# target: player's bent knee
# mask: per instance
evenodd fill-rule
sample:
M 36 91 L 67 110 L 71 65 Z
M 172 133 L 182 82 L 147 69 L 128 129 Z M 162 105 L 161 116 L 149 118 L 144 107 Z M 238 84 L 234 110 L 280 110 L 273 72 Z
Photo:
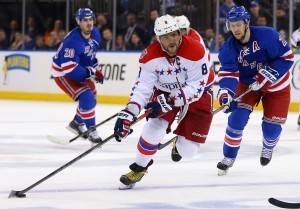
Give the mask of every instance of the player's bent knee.
M 282 129 L 281 125 L 276 124 L 272 123 L 270 123 L 263 121 L 262 125 L 262 129 L 263 135 L 265 139 L 273 140 L 277 139 L 280 134 L 281 134 Z
M 153 144 L 157 144 L 160 143 L 166 134 L 166 130 L 168 126 L 168 122 L 167 121 L 163 119 L 156 118 L 154 119 L 149 119 L 147 123 L 144 125 L 141 136 L 142 136 L 143 139 L 149 143 Z
M 177 139 L 176 147 L 178 151 L 179 154 L 184 158 L 190 158 L 196 155 L 198 152 L 200 145 L 200 144 L 187 139 L 185 137 L 179 136 L 178 137 L 178 141 Z
M 249 116 L 251 112 L 249 110 L 242 108 L 237 108 L 237 110 L 231 113 L 231 114 L 228 119 L 228 123 L 230 127 L 235 129 L 242 130 L 243 130 L 246 125 L 247 125 L 249 118 Z
M 84 91 L 84 92 L 80 94 L 79 99 L 79 104 L 80 108 L 85 109 L 83 110 L 88 110 L 93 109 L 96 105 L 96 100 L 94 95 L 92 91 L 93 90 L 88 90 Z

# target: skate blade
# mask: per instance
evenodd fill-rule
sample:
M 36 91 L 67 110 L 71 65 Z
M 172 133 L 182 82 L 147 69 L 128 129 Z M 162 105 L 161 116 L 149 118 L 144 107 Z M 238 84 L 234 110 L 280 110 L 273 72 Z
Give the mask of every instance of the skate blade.
M 75 135 L 79 135 L 79 133 L 75 131 L 75 130 L 68 126 L 65 128 Z M 79 138 L 83 139 L 81 140 L 87 140 L 87 137 L 83 136 Z
M 227 174 L 228 173 L 228 169 L 226 170 L 224 170 L 218 169 L 218 176 L 223 176 Z
M 127 185 L 126 185 L 122 183 L 120 183 L 119 190 L 125 190 L 132 189 L 135 185 L 135 183 Z

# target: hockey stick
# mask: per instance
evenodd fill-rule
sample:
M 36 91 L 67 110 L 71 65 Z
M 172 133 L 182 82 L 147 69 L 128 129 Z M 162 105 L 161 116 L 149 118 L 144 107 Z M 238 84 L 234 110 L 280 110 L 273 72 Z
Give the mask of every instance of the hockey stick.
M 269 198 L 268 200 L 270 204 L 271 204 L 278 207 L 283 208 L 300 208 L 300 203 L 292 203 L 284 202 L 274 198 Z
M 259 83 L 255 82 L 252 84 L 251 84 L 247 90 L 243 92 L 232 100 L 236 101 L 239 100 L 241 97 L 253 90 L 253 88 Z M 178 136 L 176 136 L 174 137 L 165 143 L 163 144 L 159 144 L 158 150 L 160 150 L 164 148 L 174 141 L 175 140 L 176 140 Z M 227 106 L 223 105 L 225 106 L 222 106 L 217 109 L 213 112 L 213 116 L 214 115 L 224 109 Z
M 26 194 L 25 193 L 43 182 L 53 176 L 66 168 L 76 162 L 90 153 L 94 150 L 102 146 L 115 137 L 115 133 L 108 137 L 100 143 L 97 144 L 83 153 L 67 163 L 62 166 L 46 176 L 30 186 L 23 190 L 19 191 L 12 190 L 9 195 L 8 198 L 16 197 L 21 198 L 25 198 L 26 196 Z M 132 124 L 133 125 L 137 123 L 144 118 L 148 116 L 151 112 L 151 110 L 146 112 L 137 118 Z
M 251 85 L 249 85 L 248 89 L 247 89 L 243 92 L 234 98 L 233 101 L 237 101 L 243 97 L 245 95 L 252 91 L 258 84 L 258 82 L 256 82 L 252 83 Z M 213 115 L 217 114 L 219 112 L 224 109 L 227 105 L 224 105 L 220 107 L 213 111 Z
M 259 83 L 255 82 L 252 84 L 251 84 L 247 90 L 243 92 L 232 100 L 236 101 L 239 100 L 241 97 L 253 90 L 253 88 Z M 164 148 L 174 141 L 175 140 L 176 140 L 178 136 L 176 136 L 174 137 L 165 143 L 163 144 L 159 144 L 158 150 L 160 150 Z M 213 112 L 213 116 L 214 115 L 224 109 L 227 106 L 222 106 L 220 107 Z
M 90 132 L 90 130 L 88 130 L 84 132 L 69 140 L 70 139 L 64 139 L 56 137 L 52 135 L 47 135 L 47 139 L 52 142 L 58 144 L 66 145 L 73 142 L 74 141 L 81 137 Z M 101 122 L 96 125 L 95 128 L 99 127 L 100 126 L 114 118 L 119 114 L 117 113 L 115 114 Z
M 158 150 L 160 150 L 164 148 L 170 144 L 171 143 L 179 137 L 177 136 L 174 137 L 165 143 L 161 144 L 161 142 L 158 147 Z

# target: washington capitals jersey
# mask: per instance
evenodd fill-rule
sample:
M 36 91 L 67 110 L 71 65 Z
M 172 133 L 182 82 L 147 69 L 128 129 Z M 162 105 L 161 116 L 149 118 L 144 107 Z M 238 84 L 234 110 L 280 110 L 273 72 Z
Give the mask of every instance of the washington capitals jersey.
M 99 31 L 95 26 L 91 32 L 91 36 L 88 40 L 82 36 L 80 28 L 77 27 L 70 32 L 63 41 L 57 51 L 56 55 L 53 57 L 52 74 L 55 77 L 66 76 L 70 75 L 71 78 L 78 81 L 83 81 L 89 76 L 84 68 L 88 66 L 93 66 L 95 59 L 95 55 L 100 44 L 101 38 Z
M 183 36 L 182 41 L 176 56 L 171 57 L 164 51 L 163 51 L 159 42 L 155 42 L 146 48 L 141 55 L 139 60 L 140 66 L 139 74 L 133 87 L 130 99 L 130 103 L 138 104 L 141 109 L 147 104 L 153 92 L 153 89 L 156 88 L 173 96 L 175 106 L 180 106 L 197 101 L 201 97 L 206 86 L 209 74 L 209 69 L 208 52 L 203 45 L 190 37 Z
M 225 42 L 221 48 L 218 56 L 221 64 L 221 67 L 219 73 L 219 83 L 221 88 L 228 88 L 235 92 L 237 82 L 238 80 L 243 83 L 250 84 L 255 81 L 253 77 L 257 74 L 259 70 L 265 66 L 268 66 L 272 68 L 278 79 L 275 83 L 273 83 L 269 89 L 269 91 L 277 91 L 289 85 L 291 78 L 289 70 L 293 64 L 293 60 L 294 56 L 292 50 L 288 44 L 277 31 L 272 28 L 266 27 L 256 27 L 250 26 L 250 40 L 245 46 L 241 46 L 236 39 L 232 36 Z
M 210 59 L 210 54 L 209 54 L 210 70 L 208 81 L 206 87 L 206 89 L 208 89 L 213 85 L 215 80 L 215 76 L 214 69 L 212 67 L 212 63 Z M 204 46 L 205 46 L 205 44 L 202 37 L 201 36 L 197 31 L 192 28 L 190 28 L 189 33 L 186 35 L 198 41 Z M 208 50 L 207 47 L 206 50 Z

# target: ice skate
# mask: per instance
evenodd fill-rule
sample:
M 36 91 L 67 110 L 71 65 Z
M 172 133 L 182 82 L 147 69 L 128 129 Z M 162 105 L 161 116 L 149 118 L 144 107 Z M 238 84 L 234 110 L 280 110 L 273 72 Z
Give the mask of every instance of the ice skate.
M 132 164 L 128 167 L 132 170 L 130 172 L 126 174 L 121 176 L 120 179 L 121 183 L 119 187 L 120 190 L 132 189 L 135 185 L 138 182 L 142 179 L 144 175 L 148 173 L 147 171 L 148 167 L 152 165 L 153 164 L 153 160 L 151 158 L 151 160 L 146 167 L 142 167 L 138 165 L 135 163 Z
M 95 127 L 93 126 L 91 127 L 90 128 L 90 129 L 88 137 L 89 141 L 93 143 L 101 143 L 102 141 L 101 137 L 99 136 L 97 131 Z
M 226 175 L 230 167 L 232 167 L 235 161 L 235 158 L 228 158 L 224 157 L 222 161 L 217 164 L 218 172 L 218 176 L 221 176 Z
M 260 158 L 260 162 L 262 166 L 265 166 L 269 164 L 272 158 L 272 155 L 273 149 L 268 149 L 264 147 L 263 146 Z
M 179 162 L 182 158 L 178 152 L 177 148 L 176 147 L 177 140 L 173 141 L 173 147 L 171 153 L 171 157 L 174 162 Z
M 85 128 L 85 124 L 83 123 L 79 124 L 81 123 L 79 123 L 74 119 L 73 119 L 66 128 L 74 134 L 77 135 L 79 135 L 85 132 L 86 131 L 88 130 Z M 82 136 L 83 139 L 87 139 L 89 137 L 86 134 Z

